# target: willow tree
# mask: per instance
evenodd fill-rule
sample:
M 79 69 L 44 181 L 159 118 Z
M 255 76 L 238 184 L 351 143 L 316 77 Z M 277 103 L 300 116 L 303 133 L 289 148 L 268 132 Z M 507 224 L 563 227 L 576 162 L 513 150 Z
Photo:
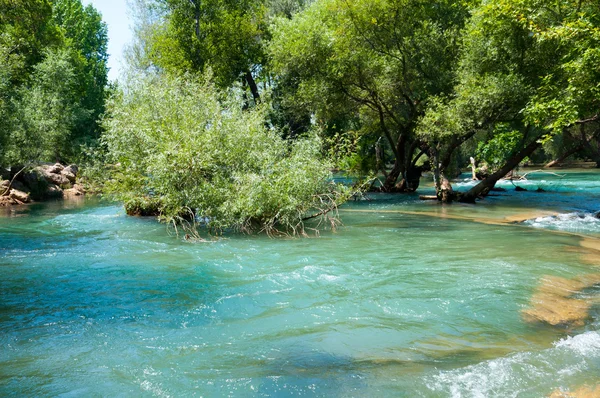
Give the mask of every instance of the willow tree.
M 451 97 L 439 98 L 429 110 L 420 127 L 421 136 L 451 152 L 456 148 L 448 142 L 465 140 L 474 136 L 493 145 L 517 139 L 518 143 L 506 152 L 504 162 L 486 178 L 463 195 L 460 200 L 471 202 L 488 192 L 498 181 L 544 143 L 567 130 L 597 121 L 600 99 L 597 83 L 599 76 L 599 4 L 593 1 L 535 0 L 502 0 L 494 2 L 484 2 L 474 13 L 465 32 L 461 54 L 458 83 Z
M 416 189 L 420 173 L 416 171 L 416 162 L 427 150 L 415 133 L 417 122 L 423 114 L 429 98 L 450 91 L 454 82 L 454 61 L 457 57 L 459 34 L 468 15 L 468 7 L 464 2 L 407 0 L 362 0 L 350 2 L 343 0 L 325 0 L 316 2 L 290 20 L 281 19 L 275 24 L 270 49 L 273 69 L 282 81 L 294 86 L 290 101 L 300 108 L 307 109 L 315 115 L 315 120 L 326 126 L 336 123 L 341 119 L 357 120 L 356 127 L 362 134 L 371 136 L 374 143 L 380 136 L 391 154 L 393 165 L 389 171 L 384 169 L 385 180 L 381 188 L 385 191 L 407 191 Z
M 267 104 L 244 110 L 244 101 L 240 96 L 218 90 L 210 80 L 187 75 L 176 77 L 161 74 L 141 76 L 130 81 L 125 91 L 110 103 L 103 140 L 108 150 L 108 163 L 119 165 L 111 169 L 107 189 L 117 198 L 123 201 L 129 214 L 159 215 L 160 219 L 178 227 L 200 222 L 216 233 L 229 229 L 248 232 L 261 230 L 271 233 L 279 231 L 303 235 L 305 219 L 319 217 L 334 220 L 327 214 L 346 198 L 346 190 L 332 182 L 328 164 L 321 155 L 319 138 L 314 134 L 290 142 L 282 138 L 281 133 L 266 124 Z

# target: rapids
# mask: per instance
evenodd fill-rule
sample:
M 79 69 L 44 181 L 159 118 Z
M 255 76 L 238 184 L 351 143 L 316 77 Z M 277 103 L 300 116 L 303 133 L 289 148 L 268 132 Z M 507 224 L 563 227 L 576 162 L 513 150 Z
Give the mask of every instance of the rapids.
M 597 387 L 600 380 L 600 221 L 593 215 L 600 210 L 600 172 L 568 169 L 556 175 L 533 173 L 521 184 L 528 192 L 514 192 L 510 181 L 499 184 L 507 189 L 475 205 L 442 205 L 418 200 L 418 195 L 369 195 L 369 199 L 349 203 L 340 210 L 343 225 L 336 231 L 322 231 L 319 238 L 273 239 L 263 236 L 230 235 L 208 243 L 190 243 L 171 235 L 153 220 L 127 217 L 119 205 L 91 199 L 75 202 L 37 204 L 3 210 L 0 222 L 0 396 L 194 396 L 447 397 L 545 397 L 557 392 Z M 555 308 L 569 304 L 581 310 L 563 322 Z M 430 183 L 423 182 L 421 193 L 431 193 Z M 472 182 L 462 181 L 455 186 L 465 190 Z

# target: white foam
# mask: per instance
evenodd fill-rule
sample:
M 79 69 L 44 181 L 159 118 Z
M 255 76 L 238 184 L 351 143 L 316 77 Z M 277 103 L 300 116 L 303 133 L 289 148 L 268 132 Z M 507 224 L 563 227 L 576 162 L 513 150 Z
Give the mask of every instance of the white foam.
M 539 351 L 523 352 L 448 371 L 442 371 L 428 379 L 426 384 L 429 389 L 437 392 L 441 392 L 453 397 L 488 397 L 493 396 L 514 397 L 531 394 L 531 387 L 549 392 L 562 385 L 569 385 L 572 381 L 589 372 L 595 365 L 600 357 L 600 333 L 596 331 L 591 331 L 572 337 L 567 337 L 554 343 L 552 348 Z
M 570 336 L 555 343 L 554 346 L 557 348 L 568 349 L 584 356 L 600 356 L 600 333 L 594 331 L 592 332 L 588 332 L 572 337 Z
M 524 222 L 527 225 L 537 228 L 546 228 L 570 231 L 593 232 L 600 232 L 600 219 L 591 213 L 579 213 L 575 212 L 573 213 L 565 213 L 554 216 L 548 216 L 535 218 Z

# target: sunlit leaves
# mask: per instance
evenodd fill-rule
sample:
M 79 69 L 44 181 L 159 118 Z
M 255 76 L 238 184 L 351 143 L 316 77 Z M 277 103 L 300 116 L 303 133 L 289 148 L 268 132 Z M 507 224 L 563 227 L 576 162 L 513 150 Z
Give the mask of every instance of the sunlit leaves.
M 270 232 L 277 228 L 290 232 L 303 233 L 302 219 L 312 211 L 319 211 L 335 205 L 340 193 L 329 181 L 330 175 L 327 164 L 321 160 L 319 140 L 314 135 L 291 142 L 282 139 L 280 133 L 266 126 L 265 119 L 266 105 L 244 112 L 242 99 L 237 95 L 220 93 L 207 78 L 203 82 L 189 75 L 182 77 L 170 77 L 164 75 L 135 79 L 123 95 L 114 99 L 110 106 L 110 117 L 106 119 L 104 141 L 109 151 L 109 156 L 118 166 L 112 176 L 111 189 L 123 201 L 137 201 L 146 197 L 159 202 L 163 220 L 176 222 L 191 211 L 212 230 L 217 232 L 229 228 L 246 231 L 264 229 Z

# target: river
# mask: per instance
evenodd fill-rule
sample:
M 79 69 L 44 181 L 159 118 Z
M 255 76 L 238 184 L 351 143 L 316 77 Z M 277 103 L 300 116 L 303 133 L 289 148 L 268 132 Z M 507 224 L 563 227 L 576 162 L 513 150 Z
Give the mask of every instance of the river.
M 339 210 L 343 225 L 336 231 L 322 231 L 319 237 L 274 239 L 263 236 L 228 235 L 212 242 L 192 243 L 168 234 L 166 228 L 153 220 L 127 217 L 119 205 L 91 199 L 77 202 L 54 202 L 2 210 L 0 221 L 0 396 L 295 397 L 543 397 L 558 392 L 598 386 L 600 370 L 600 249 L 600 220 L 592 216 L 600 209 L 600 171 L 568 170 L 556 174 L 531 173 L 526 182 L 516 182 L 529 190 L 515 193 L 511 182 L 499 184 L 508 189 L 474 205 L 455 204 L 448 206 L 418 200 L 418 195 L 369 195 L 369 200 L 352 201 Z M 578 305 L 579 317 L 553 325 L 538 314 L 540 301 L 560 297 L 550 307 L 569 303 Z M 572 287 L 569 295 L 557 294 L 551 289 L 565 283 Z M 431 183 L 424 181 L 421 193 L 431 193 Z M 470 181 L 454 184 L 459 190 L 468 188 Z

